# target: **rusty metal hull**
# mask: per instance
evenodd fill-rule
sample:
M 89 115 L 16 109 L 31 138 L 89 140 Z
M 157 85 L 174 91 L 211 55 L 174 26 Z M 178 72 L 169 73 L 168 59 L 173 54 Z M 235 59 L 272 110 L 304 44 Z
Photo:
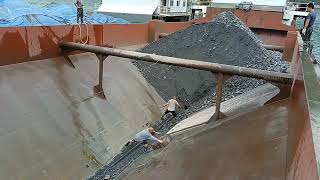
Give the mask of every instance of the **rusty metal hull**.
M 158 39 L 160 34 L 169 34 L 188 27 L 194 24 L 210 21 L 217 13 L 223 11 L 213 11 L 209 10 L 207 18 L 190 22 L 168 23 L 157 20 L 153 20 L 144 24 L 132 24 L 126 25 L 116 24 L 88 25 L 88 29 L 83 25 L 79 28 L 78 25 L 51 26 L 31 27 L 23 27 L 1 28 L 0 31 L 0 43 L 1 55 L 0 66 L 5 65 L 49 58 L 61 56 L 59 46 L 59 41 L 81 42 L 81 40 L 85 41 L 88 34 L 88 44 L 92 45 L 105 46 L 112 45 L 118 47 L 132 45 L 149 43 Z M 254 11 L 254 15 L 248 14 L 250 16 L 245 23 L 262 39 L 265 44 L 277 46 L 285 46 L 286 39 L 288 31 L 295 31 L 294 27 L 292 26 L 279 25 L 278 21 L 282 19 L 279 13 L 273 14 L 272 12 L 264 13 Z M 240 11 L 233 11 L 240 19 L 244 20 L 246 16 Z M 274 20 L 278 23 L 270 25 Z M 82 34 L 80 34 L 80 28 L 82 29 Z M 260 18 L 260 22 L 256 20 Z
M 0 179 L 77 179 L 87 176 L 105 160 L 113 156 L 128 139 L 146 123 L 159 117 L 160 109 L 146 104 L 164 103 L 131 64 L 124 61 L 105 61 L 104 68 L 103 87 L 107 100 L 100 99 L 93 95 L 92 87 L 98 84 L 98 61 L 93 54 L 77 55 L 71 58 L 74 68 L 64 58 L 54 58 L 62 56 L 59 44 L 60 40 L 77 42 L 90 36 L 88 44 L 102 46 L 118 46 L 146 44 L 158 39 L 160 34 L 169 34 L 195 24 L 209 21 L 218 13 L 228 9 L 208 9 L 207 18 L 191 22 L 175 23 L 167 23 L 160 21 L 153 21 L 143 24 L 120 25 L 116 24 L 96 25 L 88 25 L 88 32 L 83 27 L 81 38 L 79 26 L 59 26 L 0 28 L 0 146 Z M 290 99 L 270 105 L 256 112 L 252 112 L 250 117 L 236 119 L 240 122 L 223 126 L 219 129 L 207 132 L 208 138 L 200 134 L 194 138 L 198 141 L 185 140 L 181 142 L 182 149 L 177 142 L 167 149 L 168 155 L 163 156 L 167 159 L 151 161 L 150 168 L 146 167 L 143 171 L 151 173 L 142 175 L 132 170 L 130 178 L 151 177 L 166 179 L 188 178 L 182 172 L 190 173 L 189 179 L 206 179 L 210 175 L 230 180 L 232 174 L 242 179 L 258 179 L 271 177 L 292 180 L 319 180 L 319 162 L 316 157 L 319 152 L 315 132 L 315 127 L 319 127 L 319 101 L 307 87 L 312 86 L 316 91 L 317 83 L 305 83 L 301 80 L 312 75 L 309 70 L 303 69 L 297 39 L 298 34 L 292 26 L 281 25 L 281 14 L 277 12 L 264 12 L 254 11 L 247 13 L 237 10 L 231 10 L 259 36 L 265 44 L 283 48 L 283 59 L 292 63 L 291 70 L 294 79 Z M 243 122 L 249 123 L 261 132 L 252 128 Z M 309 99 L 307 92 L 313 95 L 313 99 Z M 223 130 L 233 130 L 230 135 Z M 271 132 L 263 136 L 263 132 Z M 102 150 L 108 149 L 108 154 Z M 280 126 L 273 126 L 272 122 Z M 261 118 L 251 119 L 256 116 Z M 177 159 L 173 162 L 170 158 Z M 272 133 L 276 138 L 272 139 Z M 110 149 L 106 148 L 109 143 Z M 177 171 L 172 172 L 169 168 Z

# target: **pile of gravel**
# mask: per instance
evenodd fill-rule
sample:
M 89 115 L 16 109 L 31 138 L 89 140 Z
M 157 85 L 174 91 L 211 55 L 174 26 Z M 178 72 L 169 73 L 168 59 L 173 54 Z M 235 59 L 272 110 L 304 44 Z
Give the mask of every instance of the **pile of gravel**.
M 206 24 L 198 25 L 194 25 L 189 28 L 172 34 L 143 48 L 141 52 L 196 60 L 254 68 L 280 72 L 288 72 L 289 64 L 281 61 L 281 53 L 277 52 L 269 51 L 262 47 L 262 42 L 254 35 L 252 31 L 243 24 L 239 19 L 229 12 L 225 12 L 216 17 L 213 21 Z M 182 120 L 201 110 L 215 104 L 215 80 L 213 74 L 207 72 L 165 65 L 148 63 L 139 61 L 133 61 L 150 84 L 152 84 L 158 92 L 164 99 L 168 99 L 174 95 L 178 96 L 179 100 L 189 108 L 180 110 L 176 118 L 168 117 L 154 125 L 155 129 L 162 134 L 168 132 L 171 128 Z M 114 179 L 136 160 L 141 155 L 146 153 L 141 145 L 134 145 L 122 149 L 121 153 L 116 156 L 111 163 L 106 165 L 93 176 L 88 179 L 92 180 L 108 178 L 109 179 Z M 230 99 L 236 96 L 253 89 L 265 83 L 265 81 L 235 76 L 229 79 L 224 85 L 224 100 Z
M 262 45 L 262 43 L 249 28 L 230 12 L 223 12 L 211 22 L 204 24 L 194 25 L 184 30 L 176 32 L 145 47 L 140 51 L 142 52 L 181 58 L 239 66 L 281 72 L 286 72 L 289 64 L 282 62 L 280 53 L 266 50 Z M 182 102 L 189 105 L 207 96 L 211 92 L 215 85 L 215 81 L 214 77 L 211 73 L 203 71 L 177 67 L 168 65 L 154 64 L 148 62 L 134 61 L 134 63 L 140 70 L 149 83 L 153 85 L 158 92 L 164 99 L 168 99 L 174 95 L 178 96 Z M 226 86 L 231 88 L 226 89 L 226 95 L 231 94 L 239 94 L 239 87 L 244 87 L 229 85 L 236 82 L 239 78 L 233 78 L 234 81 L 228 81 Z M 255 80 L 244 78 L 240 78 L 245 83 L 246 91 L 252 89 L 261 84 L 259 80 Z M 240 89 L 241 93 L 246 92 Z

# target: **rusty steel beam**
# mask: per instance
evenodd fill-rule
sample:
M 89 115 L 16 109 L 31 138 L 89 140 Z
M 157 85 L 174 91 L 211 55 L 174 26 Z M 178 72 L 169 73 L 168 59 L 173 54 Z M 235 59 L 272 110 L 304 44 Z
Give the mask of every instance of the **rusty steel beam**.
M 282 46 L 269 45 L 265 45 L 265 44 L 262 46 L 268 50 L 270 50 L 282 52 L 284 51 L 284 47 Z
M 216 107 L 215 112 L 211 118 L 210 119 L 211 122 L 226 117 L 221 111 L 221 105 L 223 97 L 223 86 L 225 79 L 224 80 L 224 75 L 222 73 L 218 73 L 218 74 L 216 78 L 217 85 L 216 86 Z
M 170 34 L 164 33 L 160 33 L 158 36 L 159 39 L 162 38 L 166 37 Z
M 272 82 L 287 84 L 292 84 L 293 79 L 291 74 L 281 73 L 263 70 L 236 66 L 214 63 L 205 62 L 187 59 L 178 58 L 162 56 L 157 55 L 131 51 L 117 49 L 113 48 L 109 48 L 70 42 L 60 42 L 60 47 L 63 49 L 68 49 L 77 50 L 99 54 L 108 55 L 139 60 L 149 62 L 171 65 L 188 68 L 209 71 L 215 73 L 221 73 L 227 75 L 235 75 L 252 78 L 261 79 Z
M 97 57 L 99 61 L 99 72 L 98 85 L 94 86 L 94 94 L 99 97 L 103 99 L 107 99 L 106 98 L 103 87 L 103 66 L 104 60 L 108 57 L 102 54 L 96 54 Z

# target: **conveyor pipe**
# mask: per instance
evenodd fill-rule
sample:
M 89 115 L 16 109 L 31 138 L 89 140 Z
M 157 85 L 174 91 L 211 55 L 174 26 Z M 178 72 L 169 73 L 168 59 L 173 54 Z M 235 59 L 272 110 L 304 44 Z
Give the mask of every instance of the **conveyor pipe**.
M 187 59 L 170 57 L 144 53 L 124 50 L 113 48 L 109 48 L 96 46 L 71 42 L 66 42 L 62 41 L 59 46 L 63 49 L 77 50 L 95 53 L 97 54 L 108 55 L 126 58 L 139 60 L 143 61 L 176 66 L 194 69 L 209 71 L 213 73 L 221 73 L 227 75 L 235 75 L 252 78 L 261 79 L 272 82 L 287 84 L 291 84 L 293 79 L 291 74 L 281 73 L 271 71 L 249 68 L 229 65 L 199 61 Z
M 284 47 L 282 46 L 269 45 L 265 45 L 265 44 L 262 46 L 268 50 L 270 50 L 282 52 L 284 51 Z

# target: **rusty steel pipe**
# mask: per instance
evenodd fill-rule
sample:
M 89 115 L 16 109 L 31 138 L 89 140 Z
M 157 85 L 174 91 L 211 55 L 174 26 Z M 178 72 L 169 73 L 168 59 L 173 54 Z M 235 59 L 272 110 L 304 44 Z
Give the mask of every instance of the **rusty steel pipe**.
M 265 45 L 265 44 L 262 46 L 268 50 L 270 50 L 282 52 L 284 51 L 284 47 L 282 46 L 269 45 Z
M 164 33 L 160 33 L 158 36 L 159 38 L 163 38 L 168 36 L 169 34 Z
M 291 74 L 287 74 L 257 69 L 243 67 L 214 63 L 205 62 L 187 59 L 177 58 L 144 53 L 110 48 L 96 46 L 70 42 L 60 42 L 60 47 L 63 49 L 78 50 L 88 52 L 96 53 L 98 54 L 109 55 L 126 58 L 139 60 L 149 62 L 156 62 L 162 64 L 172 65 L 176 66 L 208 71 L 215 73 L 222 73 L 228 75 L 235 75 L 259 79 L 263 79 L 267 81 L 279 83 L 290 84 L 292 83 L 293 79 Z
M 221 118 L 222 114 L 221 110 L 221 106 L 223 95 L 223 87 L 224 75 L 222 73 L 218 73 L 216 80 L 217 79 L 216 83 L 217 81 L 216 92 L 216 108 L 215 112 L 211 118 L 210 121 L 215 121 Z

